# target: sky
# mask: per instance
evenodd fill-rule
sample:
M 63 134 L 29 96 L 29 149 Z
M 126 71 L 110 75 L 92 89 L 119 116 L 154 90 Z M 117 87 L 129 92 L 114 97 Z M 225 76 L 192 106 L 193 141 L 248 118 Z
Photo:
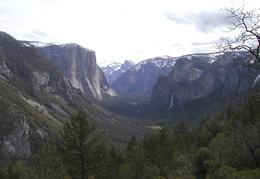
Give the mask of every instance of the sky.
M 0 0 L 0 31 L 4 31 L 19 40 L 29 40 L 47 42 L 76 43 L 84 47 L 95 51 L 98 64 L 104 61 L 113 61 L 122 62 L 125 60 L 131 60 L 137 62 L 150 58 L 167 55 L 175 57 L 183 55 L 195 53 L 213 52 L 218 51 L 214 46 L 218 43 L 221 37 L 226 35 L 225 28 L 229 26 L 229 22 L 225 19 L 226 13 L 222 10 L 225 8 L 246 6 L 248 9 L 260 8 L 260 4 L 259 0 L 175 0 Z

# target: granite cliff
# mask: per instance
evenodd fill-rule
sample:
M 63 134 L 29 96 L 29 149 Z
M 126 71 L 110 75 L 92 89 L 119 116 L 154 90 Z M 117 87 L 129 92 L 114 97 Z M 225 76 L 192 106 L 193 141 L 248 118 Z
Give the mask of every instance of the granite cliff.
M 141 100 L 145 99 L 149 99 L 150 95 L 151 95 L 153 86 L 156 82 L 157 78 L 161 75 L 168 75 L 171 70 L 173 65 L 175 62 L 175 58 L 167 56 L 163 57 L 158 57 L 150 59 L 145 60 L 141 62 L 140 62 L 128 70 L 124 73 L 113 83 L 112 88 L 122 97 L 133 100 L 134 99 Z
M 228 97 L 234 94 L 239 93 L 247 89 L 251 88 L 254 81 L 257 76 L 257 72 L 253 70 L 248 70 L 248 68 L 234 64 L 233 58 L 226 56 L 221 56 L 215 60 L 211 63 L 202 59 L 196 57 L 186 58 L 182 58 L 177 60 L 172 70 L 168 76 L 160 76 L 154 86 L 153 91 L 151 98 L 151 107 L 156 108 L 169 109 L 173 107 L 181 107 L 187 103 L 187 102 L 192 101 L 206 97 L 210 95 L 216 95 L 219 97 Z
M 24 41 L 23 43 L 27 44 L 32 45 L 38 49 L 44 56 L 54 62 L 57 66 L 61 68 L 69 80 L 73 87 L 80 89 L 84 93 L 94 97 L 99 100 L 103 99 L 104 95 L 112 98 L 117 95 L 108 83 L 104 73 L 100 67 L 96 63 L 96 56 L 94 51 L 85 48 L 79 45 L 73 43 L 69 44 L 53 44 L 49 43 L 43 45 L 36 42 L 28 42 Z
M 35 154 L 42 146 L 46 142 L 51 142 L 55 141 L 55 137 L 62 126 L 76 111 L 81 109 L 90 113 L 89 122 L 97 124 L 96 126 L 100 131 L 104 125 L 106 129 L 103 136 L 109 136 L 105 134 L 119 122 L 118 118 L 91 101 L 81 90 L 74 88 L 62 70 L 51 61 L 43 56 L 38 50 L 19 41 L 4 32 L 0 32 L 0 158 L 9 157 L 28 157 L 32 154 Z

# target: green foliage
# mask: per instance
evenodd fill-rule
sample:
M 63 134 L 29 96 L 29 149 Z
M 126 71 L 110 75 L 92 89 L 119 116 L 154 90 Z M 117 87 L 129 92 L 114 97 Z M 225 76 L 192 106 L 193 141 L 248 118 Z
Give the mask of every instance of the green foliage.
M 66 174 L 66 170 L 64 169 L 63 164 L 61 158 L 55 149 L 56 148 L 49 146 L 51 145 L 46 144 L 39 152 L 39 153 L 34 156 L 34 159 L 32 163 L 28 162 L 24 160 L 17 160 L 12 163 L 8 168 L 8 170 L 7 174 L 5 174 L 6 178 L 11 179 L 36 179 L 34 178 L 43 179 L 47 179 L 51 178 L 60 179 L 70 179 L 70 177 Z
M 61 156 L 58 154 L 56 149 L 48 144 L 45 144 L 43 148 L 43 149 L 40 150 L 38 154 L 34 156 L 33 166 L 31 172 L 30 172 L 32 177 L 37 178 L 46 179 L 50 178 L 63 179 L 68 179 L 70 178 L 67 174 L 65 169 L 63 165 Z
M 229 167 L 224 165 L 224 166 L 221 167 L 217 173 L 211 174 L 207 174 L 206 179 L 220 179 L 224 178 L 228 179 L 241 178 L 252 179 L 256 179 L 260 178 L 260 170 L 241 171 L 239 171 L 237 169 Z
M 144 178 L 145 175 L 147 171 L 146 170 L 145 164 L 146 162 L 146 154 L 144 149 L 142 148 L 141 143 L 137 142 L 136 142 L 131 145 L 131 149 L 127 150 L 125 154 L 125 160 L 127 161 L 124 167 L 123 171 L 121 171 L 123 174 L 123 178 L 132 178 L 139 179 Z
M 158 176 L 153 179 L 164 179 L 166 178 L 162 176 Z
M 182 178 L 187 179 L 195 179 L 197 178 L 193 175 L 191 173 L 187 166 L 183 167 L 173 172 L 172 177 L 172 178 L 177 179 L 184 179 Z
M 24 161 L 18 161 L 20 160 L 16 161 L 12 164 L 11 165 L 9 168 L 8 174 L 9 172 L 9 177 L 7 178 L 12 179 L 25 179 L 30 178 L 30 177 L 29 173 L 30 169 L 27 165 L 28 164 Z
M 63 131 L 61 131 L 59 140 L 58 141 L 58 146 L 62 156 L 64 164 L 70 175 L 74 178 L 84 178 L 87 176 L 91 175 L 91 165 L 89 164 L 93 162 L 93 157 L 97 142 L 97 138 L 90 136 L 94 129 L 94 127 L 89 127 L 87 119 L 87 114 L 80 110 L 77 114 L 72 116 L 70 121 L 67 122 L 64 126 Z
M 208 169 L 206 165 L 205 166 L 205 162 L 208 160 L 211 160 L 212 158 L 212 151 L 210 150 L 206 147 L 202 147 L 194 154 L 193 158 L 192 158 L 195 169 L 195 175 L 199 178 L 205 178 L 206 174 L 208 173 Z
M 32 163 L 20 160 L 11 164 L 7 167 L 3 165 L 0 170 L 5 178 L 69 178 L 68 173 L 71 178 L 105 178 L 110 179 L 119 178 L 123 179 L 178 178 L 185 178 L 189 179 L 200 178 L 231 178 L 260 178 L 259 166 L 258 162 L 260 158 L 259 143 L 260 133 L 259 118 L 258 118 L 260 111 L 255 109 L 260 105 L 259 95 L 255 96 L 241 109 L 234 110 L 229 107 L 226 112 L 211 118 L 203 118 L 200 124 L 197 128 L 189 129 L 187 125 L 183 122 L 176 124 L 173 131 L 164 126 L 139 140 L 135 137 L 130 138 L 126 149 L 121 153 L 117 152 L 115 148 L 108 149 L 105 144 L 98 144 L 94 128 L 89 125 L 88 120 L 93 116 L 81 111 L 72 116 L 71 120 L 66 122 L 58 140 L 58 148 L 59 154 L 55 152 L 54 148 L 47 145 L 35 156 Z

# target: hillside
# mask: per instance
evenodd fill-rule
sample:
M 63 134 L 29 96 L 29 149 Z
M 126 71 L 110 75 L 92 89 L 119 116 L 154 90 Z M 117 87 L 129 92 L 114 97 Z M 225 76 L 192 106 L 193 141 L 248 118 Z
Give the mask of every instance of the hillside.
M 113 98 L 117 95 L 110 86 L 106 78 L 104 73 L 98 65 L 97 66 L 95 52 L 81 46 L 77 44 L 62 44 L 48 43 L 44 43 L 29 41 L 22 41 L 23 44 L 34 47 L 44 56 L 53 62 L 61 69 L 68 79 L 74 88 L 76 88 L 80 90 L 84 93 L 89 95 L 101 101 L 104 97 Z
M 157 57 L 145 60 L 140 62 L 128 70 L 124 73 L 112 84 L 112 88 L 123 98 L 133 101 L 148 101 L 151 95 L 152 95 L 153 87 L 156 83 L 157 79 L 162 75 L 167 76 L 172 70 L 176 61 L 181 58 L 190 58 L 195 57 L 199 58 L 208 63 L 212 63 L 222 54 L 217 52 L 215 53 L 202 53 L 185 55 L 180 57 L 175 57 L 167 56 Z
M 8 156 L 27 157 L 36 152 L 45 142 L 54 143 L 56 136 L 64 123 L 70 119 L 70 116 L 80 109 L 86 111 L 90 114 L 90 123 L 95 125 L 97 130 L 101 133 L 100 140 L 112 145 L 120 145 L 126 143 L 129 138 L 128 132 L 131 133 L 132 127 L 127 130 L 122 130 L 126 124 L 124 120 L 99 106 L 91 101 L 86 95 L 79 90 L 73 87 L 68 79 L 64 74 L 62 70 L 51 61 L 46 58 L 36 49 L 25 45 L 4 32 L 0 32 L 0 39 L 0 115 L 0 147 L 2 154 Z

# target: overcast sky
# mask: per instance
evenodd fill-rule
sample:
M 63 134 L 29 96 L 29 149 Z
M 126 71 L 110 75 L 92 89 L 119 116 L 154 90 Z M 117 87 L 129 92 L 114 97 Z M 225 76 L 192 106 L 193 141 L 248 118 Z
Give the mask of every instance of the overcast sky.
M 30 40 L 47 42 L 76 43 L 96 52 L 97 60 L 99 62 L 106 60 L 111 61 L 117 61 L 132 60 L 136 62 L 158 56 L 169 55 L 174 57 L 192 53 L 203 52 L 213 52 L 217 50 L 213 47 L 218 41 L 220 37 L 223 36 L 223 30 L 228 24 L 225 18 L 225 13 L 220 9 L 232 7 L 240 7 L 244 4 L 249 8 L 260 8 L 259 0 L 227 0 L 0 0 L 0 31 L 5 31 L 17 39 L 22 40 Z

